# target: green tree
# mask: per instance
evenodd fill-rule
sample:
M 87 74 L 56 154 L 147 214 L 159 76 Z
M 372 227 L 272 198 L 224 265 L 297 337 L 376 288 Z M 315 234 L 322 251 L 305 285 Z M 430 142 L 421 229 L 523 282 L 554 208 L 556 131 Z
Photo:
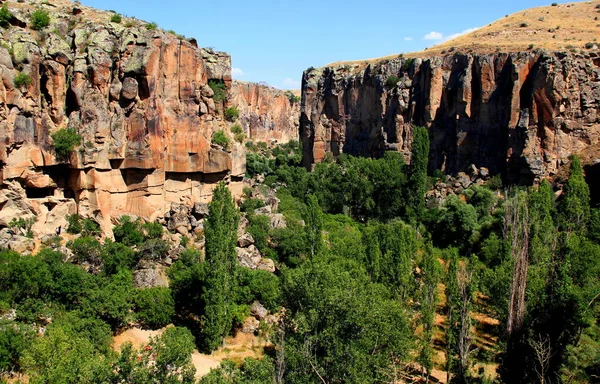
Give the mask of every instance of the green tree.
M 152 288 L 138 289 L 135 294 L 133 299 L 134 307 L 138 321 L 145 327 L 153 329 L 161 328 L 170 324 L 175 314 L 175 304 L 169 288 L 161 287 L 154 287 Z
M 202 331 L 207 349 L 213 350 L 220 346 L 231 327 L 232 313 L 232 304 L 230 296 L 233 288 L 235 266 L 237 262 L 236 253 L 237 230 L 239 218 L 239 214 L 229 191 L 224 183 L 219 183 L 214 191 L 213 198 L 209 206 L 209 214 L 205 224 L 205 257 L 207 268 L 203 297 L 205 304 L 205 309 L 202 321 Z
M 31 28 L 35 30 L 41 30 L 49 25 L 50 21 L 50 17 L 47 11 L 46 11 L 42 9 L 38 9 L 32 13 L 31 16 Z
M 419 220 L 422 216 L 425 207 L 425 194 L 427 191 L 427 173 L 429 157 L 429 133 L 427 129 L 423 127 L 415 126 L 413 129 L 413 139 L 411 153 L 411 160 L 407 192 L 407 203 L 411 210 L 413 215 Z
M 51 135 L 52 139 L 54 142 L 54 148 L 58 159 L 62 161 L 66 161 L 69 157 L 75 146 L 79 145 L 81 141 L 81 136 L 76 132 L 74 128 L 62 128 L 57 131 Z
M 421 289 L 421 296 L 420 300 L 421 304 L 420 312 L 423 331 L 420 343 L 419 354 L 417 359 L 424 369 L 428 380 L 430 374 L 433 367 L 433 332 L 435 324 L 435 312 L 438 301 L 437 290 L 441 275 L 441 267 L 431 246 L 426 246 L 424 250 L 421 265 L 422 282 Z
M 318 199 L 313 195 L 308 195 L 306 199 L 306 208 L 304 211 L 302 216 L 305 222 L 305 232 L 309 248 L 309 257 L 314 261 L 315 256 L 319 255 L 323 245 L 322 242 L 322 228 L 323 224 L 322 219 L 322 211 L 319 205 Z
M 589 188 L 585 180 L 581 163 L 578 157 L 574 155 L 570 157 L 571 161 L 569 178 L 564 187 L 563 197 L 560 204 L 561 222 L 563 228 L 568 231 L 585 231 L 590 214 L 590 195 Z
M 10 21 L 11 21 L 13 17 L 12 13 L 8 10 L 8 8 L 6 4 L 4 4 L 0 10 L 0 27 L 6 28 L 10 26 Z

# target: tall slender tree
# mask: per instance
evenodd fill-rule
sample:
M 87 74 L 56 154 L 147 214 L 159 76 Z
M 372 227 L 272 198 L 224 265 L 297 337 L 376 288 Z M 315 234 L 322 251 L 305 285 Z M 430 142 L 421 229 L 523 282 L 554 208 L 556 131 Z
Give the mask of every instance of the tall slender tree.
M 427 191 L 427 172 L 429 157 L 429 151 L 430 147 L 429 134 L 427 128 L 416 126 L 413 129 L 413 139 L 411 153 L 411 160 L 409 176 L 407 201 L 408 205 L 416 219 L 421 218 L 425 208 L 425 203 L 424 198 Z
M 236 258 L 236 244 L 239 215 L 231 195 L 225 184 L 220 182 L 214 191 L 213 199 L 209 206 L 209 213 L 205 226 L 205 259 L 207 271 L 203 295 L 203 300 L 205 305 L 204 314 L 202 318 L 202 332 L 206 349 L 213 350 L 221 345 L 231 326 L 232 316 L 232 297 L 231 292 L 233 287 Z

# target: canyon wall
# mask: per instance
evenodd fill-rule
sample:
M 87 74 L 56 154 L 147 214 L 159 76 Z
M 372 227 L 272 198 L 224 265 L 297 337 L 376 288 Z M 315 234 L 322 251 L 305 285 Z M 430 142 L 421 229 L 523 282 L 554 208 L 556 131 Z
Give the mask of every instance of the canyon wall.
M 292 140 L 298 140 L 299 135 L 298 130 L 299 125 L 300 105 L 299 101 L 293 102 L 284 91 L 265 85 L 239 81 L 233 81 L 230 94 L 231 103 L 240 110 L 240 122 L 247 138 L 255 142 L 263 141 L 268 144 L 281 143 L 286 143 Z
M 517 53 L 501 53 L 482 55 L 457 53 L 452 55 L 423 58 L 398 58 L 373 62 L 356 62 L 305 71 L 303 75 L 300 134 L 304 149 L 304 162 L 307 167 L 321 161 L 329 154 L 336 156 L 343 153 L 361 156 L 379 156 L 386 150 L 400 150 L 410 162 L 411 126 L 420 125 L 429 129 L 431 143 L 430 170 L 440 169 L 449 174 L 465 171 L 471 164 L 487 168 L 494 174 L 502 174 L 508 183 L 532 184 L 537 179 L 554 174 L 570 155 L 597 148 L 600 131 L 600 57 L 594 53 L 555 53 L 540 51 Z
M 112 13 L 99 11 L 68 1 L 59 0 L 31 5 L 14 2 L 6 3 L 13 16 L 10 26 L 1 30 L 0 69 L 0 226 L 5 226 L 14 218 L 37 217 L 36 235 L 65 224 L 64 215 L 76 212 L 95 219 L 108 229 L 112 220 L 125 212 L 152 220 L 165 213 L 172 202 L 189 203 L 209 200 L 215 182 L 228 180 L 232 188 L 241 190 L 241 178 L 245 171 L 243 145 L 237 144 L 227 150 L 211 143 L 212 133 L 229 128 L 222 115 L 228 101 L 216 97 L 209 83 L 220 84 L 228 94 L 231 84 L 230 57 L 225 53 L 199 48 L 193 39 L 187 40 L 135 19 L 125 18 L 119 23 L 110 22 Z M 51 134 L 63 128 L 73 128 L 83 138 L 68 159 L 57 159 Z M 30 14 L 39 6 L 51 15 L 51 24 L 39 31 L 28 28 Z

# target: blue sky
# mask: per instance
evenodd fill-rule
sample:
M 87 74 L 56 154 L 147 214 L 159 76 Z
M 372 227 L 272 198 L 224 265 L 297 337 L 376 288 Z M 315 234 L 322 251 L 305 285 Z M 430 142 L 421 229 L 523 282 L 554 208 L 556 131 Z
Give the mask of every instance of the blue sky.
M 237 0 L 196 1 L 188 0 L 80 0 L 83 4 L 101 9 L 112 10 L 144 20 L 157 22 L 161 28 L 196 38 L 200 46 L 211 47 L 231 54 L 234 79 L 257 82 L 264 81 L 273 86 L 285 89 L 299 89 L 302 71 L 311 66 L 318 67 L 337 61 L 358 60 L 420 50 L 440 42 L 452 35 L 485 25 L 508 14 L 532 7 L 551 4 L 552 0 L 509 0 L 497 1 L 475 0 L 436 0 L 403 2 L 386 0 L 286 0 Z

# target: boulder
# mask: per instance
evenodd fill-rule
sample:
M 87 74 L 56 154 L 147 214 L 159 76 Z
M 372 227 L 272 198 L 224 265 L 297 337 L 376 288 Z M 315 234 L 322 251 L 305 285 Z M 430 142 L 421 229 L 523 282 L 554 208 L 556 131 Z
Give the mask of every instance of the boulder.
M 270 218 L 270 224 L 272 229 L 279 229 L 286 228 L 287 226 L 285 219 L 283 214 L 268 214 L 270 215 L 266 215 Z
M 193 214 L 201 218 L 208 216 L 209 212 L 209 208 L 208 204 L 204 203 L 195 203 L 194 205 Z
M 260 326 L 260 322 L 256 319 L 254 317 L 250 316 L 250 317 L 246 318 L 242 326 L 241 331 L 242 333 L 247 334 L 253 334 L 257 332 L 259 330 Z
M 30 238 L 24 236 L 18 235 L 14 235 L 7 243 L 7 248 L 16 252 L 24 255 L 29 254 L 34 251 L 35 245 L 34 240 Z
M 154 268 L 142 269 L 133 272 L 133 278 L 135 287 L 140 288 L 163 287 L 168 287 L 168 279 L 163 269 L 159 267 Z
M 255 242 L 251 234 L 247 232 L 246 231 L 243 235 L 238 238 L 237 242 L 239 247 L 244 248 L 245 248 L 251 245 Z
M 268 310 L 259 302 L 258 301 L 254 301 L 250 308 L 250 311 L 251 315 L 255 317 L 256 319 L 261 320 L 265 318 L 268 314 Z
M 260 264 L 262 260 L 262 256 L 258 250 L 254 245 L 250 245 L 249 247 L 245 248 L 236 248 L 237 256 L 239 262 L 241 266 L 251 269 L 256 269 L 259 264 Z

